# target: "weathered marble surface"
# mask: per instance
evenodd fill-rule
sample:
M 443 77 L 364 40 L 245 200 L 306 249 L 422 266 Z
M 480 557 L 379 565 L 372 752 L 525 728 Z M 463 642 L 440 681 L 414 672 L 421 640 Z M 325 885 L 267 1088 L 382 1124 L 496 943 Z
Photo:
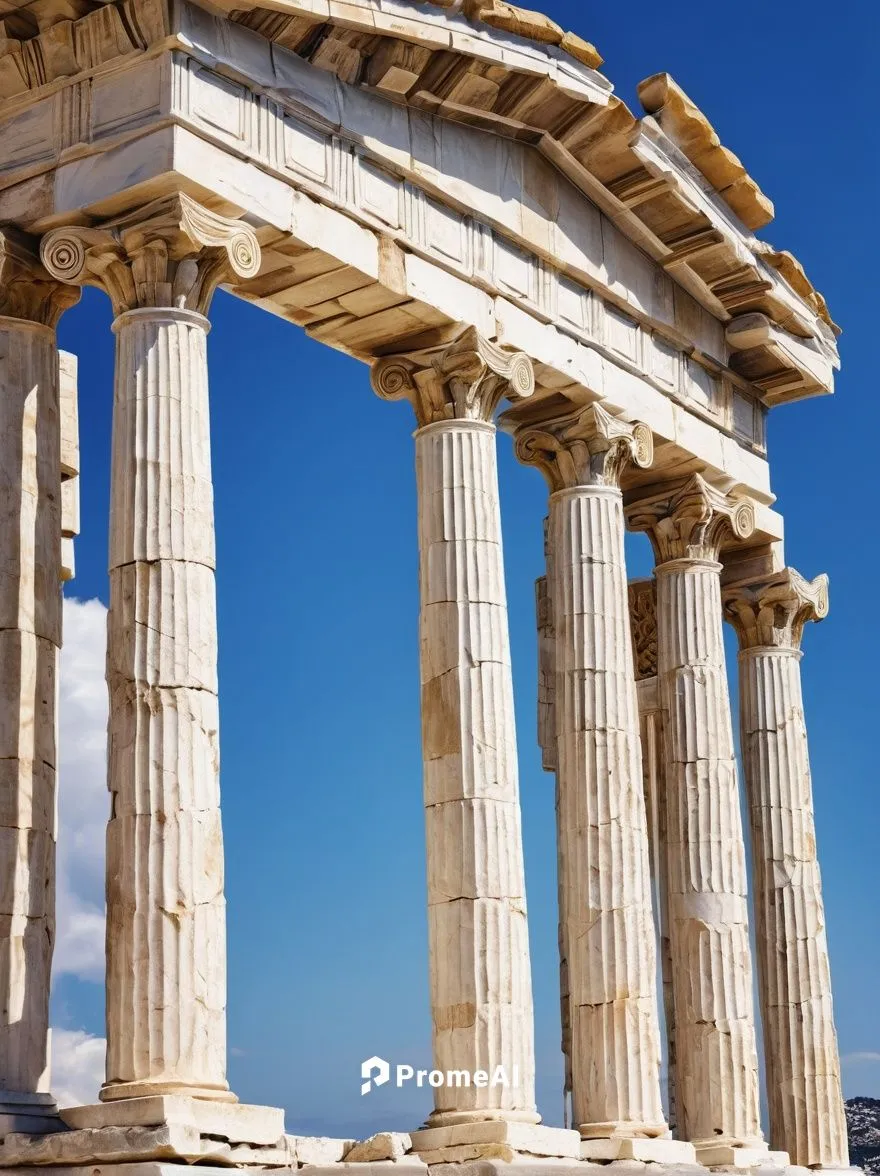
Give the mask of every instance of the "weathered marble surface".
M 60 373 L 54 326 L 63 310 L 77 299 L 75 292 L 50 279 L 40 265 L 32 242 L 0 230 L 0 1138 L 9 1129 L 53 1129 L 54 1102 L 49 1094 L 49 983 L 55 931 L 56 771 L 56 695 L 61 626 L 60 568 L 62 531 Z
M 551 597 L 555 647 L 555 713 L 557 758 L 559 867 L 564 925 L 563 941 L 569 987 L 573 1121 L 584 1137 L 663 1136 L 668 1130 L 662 1111 L 659 1080 L 660 1053 L 647 829 L 642 785 L 623 542 L 625 527 L 620 477 L 627 462 L 649 467 L 653 453 L 650 430 L 617 421 L 596 405 L 570 417 L 550 420 L 517 432 L 517 455 L 541 468 L 551 489 L 548 541 L 552 567 Z M 516 408 L 505 419 L 516 421 Z
M 697 1137 L 704 1160 L 744 1168 L 770 1160 L 759 1136 L 742 851 L 720 638 L 717 558 L 724 526 L 753 543 L 755 565 L 780 567 L 782 520 L 773 511 L 763 426 L 769 406 L 831 390 L 837 355 L 831 316 L 796 261 L 753 237 L 773 209 L 680 87 L 658 74 L 639 88 L 648 117 L 637 121 L 596 71 L 596 51 L 542 16 L 496 0 L 414 5 L 401 0 L 278 0 L 271 12 L 231 0 L 211 8 L 153 0 L 0 0 L 0 221 L 50 231 L 42 253 L 56 283 L 3 254 L 0 370 L 39 349 L 22 341 L 24 319 L 48 328 L 58 280 L 106 288 L 119 314 L 110 621 L 109 1036 L 108 1108 L 83 1108 L 77 1131 L 42 1142 L 6 1138 L 4 1162 L 94 1163 L 160 1155 L 227 1165 L 411 1164 L 401 1136 L 355 1142 L 285 1136 L 273 1113 L 226 1103 L 223 867 L 219 807 L 212 511 L 204 315 L 218 282 L 359 358 L 405 354 L 376 368 L 381 392 L 410 396 L 419 419 L 423 714 L 435 1063 L 446 1070 L 502 1063 L 521 1072 L 518 1090 L 439 1092 L 432 1128 L 413 1137 L 432 1162 L 532 1155 L 685 1162 L 691 1146 L 662 1135 L 646 831 L 625 598 L 620 501 L 606 460 L 636 437 L 631 420 L 646 420 L 658 458 L 652 473 L 631 472 L 635 487 L 701 472 L 694 486 L 649 520 L 661 561 L 662 693 L 669 731 L 668 803 L 654 814 L 668 873 L 659 895 L 673 984 L 684 1131 Z M 545 597 L 542 718 L 545 766 L 558 771 L 563 1039 L 584 1141 L 535 1125 L 531 995 L 511 680 L 492 416 L 502 394 L 526 395 L 563 418 L 598 397 L 590 439 L 567 437 L 553 461 L 584 460 L 590 472 L 557 494 Z M 58 636 L 42 629 L 60 576 L 69 579 L 79 510 L 72 406 L 62 398 L 59 423 L 37 420 L 36 439 L 60 432 L 51 559 L 40 546 L 0 576 L 34 580 L 34 615 L 3 619 L 28 594 L 0 582 L 0 658 L 17 668 L 0 692 L 0 739 L 18 738 L 0 777 L 0 877 L 0 995 L 11 1007 L 37 981 L 21 1022 L 0 1019 L 0 1136 L 6 1070 L 20 1071 L 36 1118 L 45 1110 L 45 1008 L 51 935 L 52 663 Z M 784 766 L 799 797 L 809 781 L 795 661 L 753 650 L 744 714 L 771 705 L 784 714 L 774 731 L 754 723 L 750 790 L 773 795 L 755 820 L 762 982 L 780 1075 L 773 1136 L 799 1156 L 841 1162 L 839 1084 L 818 875 L 807 853 L 790 880 L 791 847 L 813 836 L 808 803 L 796 820 L 778 789 Z M 119 1097 L 169 1089 L 215 1096 L 212 1111 L 174 1111 L 171 1099 Z M 752 495 L 748 521 L 713 485 Z M 0 509 L 0 560 L 14 548 L 15 527 Z M 781 943 L 792 968 L 774 979 L 769 961 Z M 597 447 L 595 423 L 604 413 L 618 431 Z M 28 462 L 4 436 L 14 481 Z
M 373 370 L 373 386 L 382 398 L 409 398 L 420 426 L 416 436 L 421 609 L 422 726 L 428 869 L 430 978 L 435 1069 L 477 1071 L 502 1065 L 519 1078 L 519 1086 L 437 1087 L 430 1127 L 497 1118 L 535 1123 L 533 1018 L 509 636 L 501 538 L 494 412 L 503 394 L 528 398 L 535 386 L 531 365 L 522 355 L 509 355 L 470 332 L 432 355 L 381 360 Z
M 725 594 L 726 615 L 738 631 L 739 645 L 741 743 L 752 835 L 758 965 L 772 1146 L 788 1151 L 796 1165 L 846 1168 L 849 1161 L 839 1055 L 835 1030 L 829 958 L 815 828 L 808 744 L 801 685 L 801 638 L 806 621 L 823 619 L 828 613 L 828 577 L 810 583 L 788 569 L 775 577 L 729 589 Z
M 102 1099 L 185 1092 L 231 1100 L 226 1081 L 226 970 L 222 832 L 220 822 L 213 501 L 210 459 L 206 310 L 215 286 L 229 274 L 253 275 L 259 267 L 259 247 L 251 231 L 179 195 L 92 230 L 62 229 L 43 238 L 42 257 L 49 271 L 60 279 L 104 286 L 115 304 L 117 340 L 111 478 L 110 581 L 107 670 L 110 699 L 108 780 L 113 806 L 107 836 L 107 1076 Z
M 636 580 L 629 583 L 630 621 L 637 688 L 645 802 L 647 816 L 653 885 L 654 908 L 660 958 L 666 1051 L 667 1117 L 671 1131 L 675 1136 L 677 1125 L 676 1098 L 676 1046 L 672 951 L 669 926 L 667 823 L 667 758 L 662 707 L 658 679 L 656 599 L 656 586 L 654 580 Z
M 734 1162 L 737 1146 L 762 1147 L 745 856 L 723 640 L 719 553 L 723 541 L 749 538 L 755 527 L 750 503 L 724 497 L 696 477 L 672 495 L 657 495 L 631 504 L 630 524 L 649 533 L 656 556 L 659 679 L 663 709 L 666 715 L 668 892 L 676 1035 L 676 1088 L 680 1135 L 696 1144 L 698 1159 L 709 1149 L 715 1163 Z

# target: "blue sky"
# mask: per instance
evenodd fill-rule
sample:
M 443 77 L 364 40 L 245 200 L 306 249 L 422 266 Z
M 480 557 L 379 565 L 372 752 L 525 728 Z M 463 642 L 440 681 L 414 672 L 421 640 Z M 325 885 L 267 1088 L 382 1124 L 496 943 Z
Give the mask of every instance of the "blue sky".
M 371 1054 L 428 1066 L 430 1055 L 418 689 L 416 522 L 411 413 L 372 396 L 366 368 L 307 339 L 300 330 L 220 293 L 215 300 L 210 348 L 219 571 L 222 779 L 227 861 L 230 1081 L 241 1100 L 286 1106 L 289 1130 L 343 1135 L 415 1126 L 431 1108 L 429 1093 L 385 1091 L 360 1099 L 358 1066 Z M 875 39 L 866 35 L 867 8 L 851 0 L 828 9 L 814 2 L 742 0 L 734 13 L 698 0 L 602 6 L 547 0 L 545 11 L 599 46 L 618 93 L 635 108 L 637 81 L 664 68 L 675 76 L 776 204 L 777 217 L 762 236 L 799 256 L 845 330 L 837 395 L 772 412 L 769 435 L 774 487 L 787 522 L 787 561 L 807 575 L 831 573 L 831 619 L 808 630 L 803 673 L 846 1095 L 880 1095 L 880 1038 L 877 822 L 875 575 L 876 308 L 863 279 L 879 185 L 866 110 Z M 106 805 L 99 739 L 83 736 L 100 717 L 100 607 L 68 606 L 69 666 L 82 667 L 82 686 L 65 681 L 66 772 L 61 781 L 63 910 L 70 912 L 53 993 L 53 1020 L 65 1050 L 57 1080 L 66 1091 L 99 1066 L 104 997 L 90 946 L 100 933 L 101 828 Z M 500 471 L 516 695 L 536 1016 L 539 1108 L 548 1122 L 560 1122 L 553 783 L 541 770 L 535 739 L 535 647 L 533 581 L 541 572 L 546 492 L 537 473 L 515 465 L 507 438 L 500 439 Z M 67 595 L 107 601 L 106 558 L 113 349 L 108 302 L 91 290 L 61 324 L 60 345 L 80 353 L 83 533 L 77 544 L 78 576 Z M 630 544 L 632 575 L 651 571 L 645 539 Z

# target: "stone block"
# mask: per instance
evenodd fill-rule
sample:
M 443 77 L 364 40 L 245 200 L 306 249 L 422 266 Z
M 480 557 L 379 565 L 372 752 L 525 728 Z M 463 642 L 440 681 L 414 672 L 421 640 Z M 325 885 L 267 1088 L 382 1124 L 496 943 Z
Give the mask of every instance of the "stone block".
M 322 1137 L 311 1137 L 287 1135 L 286 1138 L 289 1149 L 298 1164 L 310 1166 L 321 1165 L 331 1165 L 339 1163 L 357 1141 Z
M 177 1096 L 151 1096 L 61 1109 L 61 1117 L 68 1127 L 76 1129 L 95 1129 L 109 1127 L 138 1127 L 179 1125 L 196 1128 L 201 1134 L 225 1139 L 232 1143 L 274 1146 L 284 1137 L 284 1113 L 281 1108 L 267 1107 Z
M 580 1138 L 578 1132 L 539 1125 L 501 1120 L 465 1123 L 426 1129 L 411 1133 L 412 1149 L 430 1164 L 445 1162 L 461 1162 L 484 1157 L 508 1160 L 518 1153 L 545 1157 L 578 1159 L 580 1154 Z
M 764 1146 L 734 1146 L 728 1143 L 715 1144 L 711 1140 L 704 1143 L 696 1143 L 695 1148 L 698 1162 L 705 1167 L 725 1167 L 739 1170 L 768 1165 L 770 1158 L 769 1150 Z
M 74 479 L 80 472 L 79 428 L 78 417 L 78 358 L 75 354 L 59 350 L 59 399 L 60 421 L 61 461 L 62 476 Z
M 406 1134 L 386 1132 L 374 1134 L 366 1140 L 356 1144 L 344 1157 L 346 1163 L 370 1163 L 380 1161 L 398 1160 L 410 1151 L 412 1145 L 410 1136 Z
M 580 1155 L 583 1160 L 602 1162 L 611 1162 L 628 1160 L 658 1164 L 688 1164 L 697 1165 L 695 1148 L 691 1143 L 672 1139 L 638 1138 L 606 1138 L 586 1139 L 581 1141 Z
M 194 1162 L 215 1153 L 222 1156 L 228 1145 L 211 1141 L 205 1147 L 196 1128 L 177 1124 L 158 1127 L 139 1127 L 133 1128 L 111 1127 L 70 1131 L 40 1136 L 8 1134 L 0 1145 L 0 1167 L 106 1164 L 155 1159 L 172 1159 Z

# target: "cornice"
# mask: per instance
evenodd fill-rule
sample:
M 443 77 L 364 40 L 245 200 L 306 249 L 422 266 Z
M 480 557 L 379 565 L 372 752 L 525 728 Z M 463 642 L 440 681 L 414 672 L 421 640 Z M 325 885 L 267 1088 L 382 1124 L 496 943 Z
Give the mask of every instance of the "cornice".
M 403 0 L 305 0 L 269 0 L 263 7 L 243 0 L 224 0 L 218 5 L 233 20 L 351 84 L 383 94 L 394 101 L 529 142 L 581 188 L 634 241 L 720 320 L 758 312 L 796 336 L 815 339 L 833 365 L 836 358 L 832 326 L 825 304 L 793 258 L 754 238 L 752 229 L 765 222 L 771 207 L 735 156 L 719 143 L 711 125 L 667 74 L 643 82 L 643 101 L 653 116 L 640 121 L 612 93 L 611 84 L 593 68 L 599 55 L 543 16 L 498 1 L 466 0 L 452 4 L 418 4 Z M 169 35 L 167 7 L 161 0 L 116 0 L 73 21 L 61 19 L 27 41 L 0 44 L 0 97 L 20 96 L 148 47 Z M 694 186 L 679 161 L 683 158 L 697 175 L 703 209 L 694 206 Z

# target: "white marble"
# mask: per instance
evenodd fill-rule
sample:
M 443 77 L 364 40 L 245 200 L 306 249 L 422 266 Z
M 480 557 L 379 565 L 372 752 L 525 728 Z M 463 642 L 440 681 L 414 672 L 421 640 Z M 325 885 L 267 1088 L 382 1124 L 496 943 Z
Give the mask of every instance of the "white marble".
M 53 1129 L 55 1105 L 49 1093 L 49 984 L 55 934 L 56 779 L 57 770 L 56 711 L 58 653 L 61 642 L 61 599 L 59 583 L 62 529 L 60 386 L 59 356 L 54 328 L 61 311 L 76 299 L 44 273 L 32 245 L 16 235 L 0 232 L 0 1015 L 0 1138 L 8 1131 Z
M 666 726 L 668 894 L 675 1012 L 677 1124 L 682 1137 L 694 1143 L 700 1159 L 704 1148 L 732 1163 L 737 1147 L 762 1148 L 745 857 L 723 639 L 719 552 L 724 540 L 748 538 L 755 528 L 751 504 L 727 498 L 696 476 L 677 493 L 644 499 L 631 507 L 630 523 L 649 532 L 656 554 L 659 682 Z
M 180 1093 L 231 1100 L 226 1079 L 226 972 L 223 849 L 220 815 L 213 500 L 210 455 L 206 311 L 216 284 L 229 275 L 253 275 L 259 267 L 259 247 L 251 231 L 180 195 L 154 203 L 94 232 L 62 229 L 43 238 L 42 261 L 57 278 L 104 286 L 118 314 L 113 425 L 107 678 L 110 697 L 108 779 L 113 805 L 107 835 L 107 1078 L 101 1094 L 103 1100 Z
M 829 956 L 816 838 L 809 754 L 801 684 L 801 639 L 805 623 L 828 615 L 827 576 L 810 584 L 788 569 L 777 576 L 731 589 L 725 596 L 726 611 L 739 636 L 741 742 L 752 837 L 759 984 L 770 1117 L 770 1145 L 789 1152 L 793 1163 L 807 1167 L 846 1168 L 849 1161 L 839 1053 L 835 1029 Z
M 584 1137 L 663 1136 L 669 1131 L 663 1115 L 659 1079 L 660 1051 L 650 873 L 624 553 L 625 520 L 619 478 L 629 461 L 648 468 L 653 455 L 650 430 L 617 421 L 596 405 L 571 416 L 545 421 L 516 433 L 519 459 L 534 462 L 546 475 L 551 491 L 548 542 L 552 572 L 551 592 L 555 650 L 555 710 L 558 792 L 558 850 L 564 954 L 567 966 L 574 1124 Z
M 422 725 L 428 880 L 430 979 L 435 1069 L 442 1071 L 507 1069 L 510 1085 L 437 1087 L 431 1127 L 498 1117 L 535 1123 L 533 1017 L 511 667 L 498 488 L 494 410 L 503 394 L 528 397 L 535 388 L 531 366 L 522 356 L 508 355 L 469 332 L 450 346 L 429 355 L 382 361 L 374 367 L 373 384 L 380 397 L 411 399 L 420 425 L 416 438 L 421 609 Z

